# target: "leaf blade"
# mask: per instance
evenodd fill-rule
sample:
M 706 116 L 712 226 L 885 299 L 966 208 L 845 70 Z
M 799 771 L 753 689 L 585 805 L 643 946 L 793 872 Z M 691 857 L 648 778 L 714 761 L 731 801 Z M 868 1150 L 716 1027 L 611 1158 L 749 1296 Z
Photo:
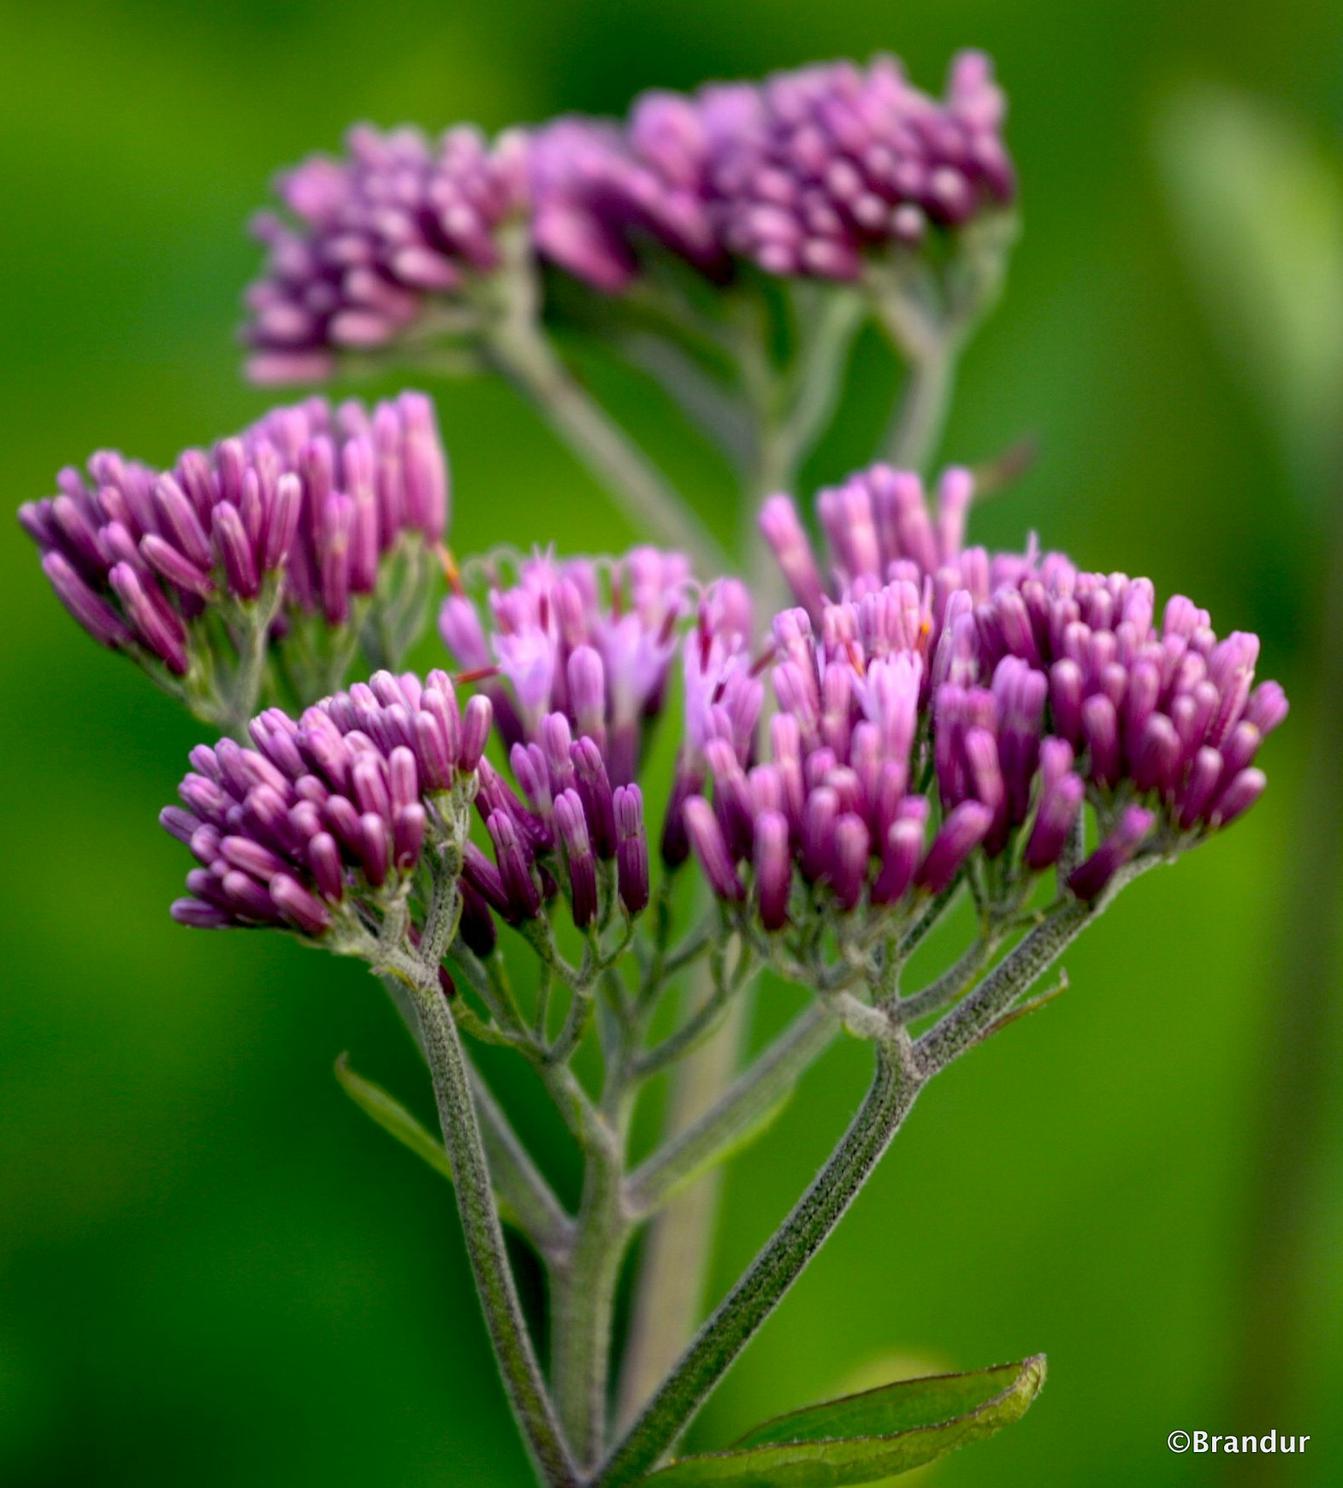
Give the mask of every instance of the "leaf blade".
M 349 1065 L 348 1054 L 342 1053 L 335 1062 L 334 1070 L 337 1081 L 357 1106 L 377 1125 L 418 1156 L 437 1172 L 451 1182 L 453 1178 L 451 1163 L 443 1146 L 418 1120 L 408 1109 L 381 1087 L 354 1071 Z
M 1047 1367 L 1043 1354 L 978 1371 L 905 1381 L 803 1409 L 764 1423 L 744 1436 L 727 1451 L 686 1457 L 644 1480 L 653 1488 L 839 1488 L 843 1485 L 869 1483 L 923 1466 L 952 1450 L 991 1435 L 1023 1416 L 1043 1386 Z

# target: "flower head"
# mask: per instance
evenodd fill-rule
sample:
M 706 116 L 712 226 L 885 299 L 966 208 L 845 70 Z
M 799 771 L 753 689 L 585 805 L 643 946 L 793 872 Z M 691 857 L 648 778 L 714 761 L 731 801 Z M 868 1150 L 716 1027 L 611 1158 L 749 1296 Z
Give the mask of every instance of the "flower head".
M 449 482 L 432 404 L 424 394 L 405 393 L 370 410 L 353 401 L 333 409 L 321 398 L 274 410 L 235 437 L 222 440 L 211 451 L 187 450 L 170 469 L 159 471 L 109 450 L 97 452 L 88 462 L 87 475 L 68 468 L 58 475 L 59 495 L 22 506 L 19 520 L 43 552 L 43 566 L 60 599 L 95 639 L 184 677 L 214 643 L 206 616 L 219 611 L 239 642 L 247 623 L 291 628 L 308 615 L 339 626 L 351 617 L 352 599 L 373 594 L 383 562 L 406 540 L 438 542 L 446 524 Z
M 191 751 L 192 770 L 178 787 L 182 805 L 165 808 L 160 818 L 165 829 L 188 845 L 200 864 L 186 876 L 189 894 L 171 907 L 175 920 L 199 928 L 281 925 L 315 938 L 378 916 L 408 892 L 427 847 L 452 831 L 451 819 L 471 790 L 490 721 L 488 700 L 476 697 L 460 710 L 448 676 L 432 672 L 426 680 L 383 672 L 306 710 L 297 721 L 277 708 L 265 711 L 251 723 L 252 748 L 227 739 Z
M 1276 682 L 1253 683 L 1260 640 L 1243 631 L 1219 639 L 1206 612 L 1183 596 L 1172 596 L 1158 618 L 1151 580 L 1079 571 L 1053 554 L 984 598 L 953 599 L 947 608 L 935 663 L 939 785 L 945 797 L 989 796 L 965 749 L 973 734 L 986 755 L 980 731 L 993 733 L 1002 793 L 993 799 L 996 832 L 1027 819 L 1030 777 L 1038 768 L 1043 780 L 1032 836 L 1036 857 L 1057 833 L 1070 802 L 1084 792 L 1097 809 L 1104 841 L 1072 878 L 1073 891 L 1090 899 L 1146 840 L 1170 847 L 1182 846 L 1234 821 L 1261 795 L 1267 780 L 1254 763 L 1261 742 L 1288 714 L 1286 695 Z M 1048 723 L 1048 761 L 1037 741 Z
M 912 86 L 896 58 L 878 57 L 865 66 L 844 62 L 815 65 L 770 77 L 762 84 L 705 88 L 698 97 L 701 118 L 710 142 L 710 187 L 719 234 L 727 249 L 772 273 L 849 280 L 860 276 L 865 254 L 897 243 L 917 243 L 933 228 L 956 228 L 987 209 L 1009 203 L 1015 192 L 1013 171 L 1000 132 L 1005 103 L 985 56 L 964 52 L 953 61 L 945 100 L 935 100 Z
M 1031 876 L 1065 861 L 1068 888 L 1086 902 L 1099 898 L 1121 867 L 1141 853 L 1169 853 L 1191 845 L 1248 810 L 1266 783 L 1254 760 L 1261 741 L 1286 715 L 1288 702 L 1276 682 L 1253 683 L 1259 640 L 1239 631 L 1219 641 L 1206 612 L 1177 595 L 1157 621 L 1150 580 L 1081 572 L 1061 554 L 992 554 L 963 544 L 971 486 L 965 471 L 947 471 L 930 512 L 918 477 L 876 466 L 821 494 L 818 505 L 832 555 L 820 563 L 789 500 L 777 496 L 766 504 L 761 524 L 802 607 L 775 617 L 770 675 L 778 710 L 769 727 L 769 754 L 761 764 L 721 725 L 704 749 L 712 798 L 691 796 L 683 809 L 687 833 L 716 892 L 730 902 L 753 900 L 767 929 L 826 904 L 842 914 L 876 910 L 949 887 L 973 853 L 995 867 L 996 893 L 1024 892 Z M 1096 819 L 1098 844 L 1086 861 L 1076 862 L 1087 805 Z M 932 804 L 940 825 L 926 841 Z M 931 776 L 932 803 L 918 783 Z
M 262 381 L 314 381 L 330 376 L 338 354 L 383 347 L 413 327 L 432 302 L 457 298 L 475 277 L 491 273 L 501 263 L 500 230 L 520 212 L 526 194 L 521 141 L 509 135 L 492 144 L 473 128 L 460 125 L 433 138 L 410 126 L 383 133 L 365 124 L 350 131 L 344 157 L 314 156 L 282 176 L 277 185 L 285 213 L 260 215 L 253 230 L 267 248 L 267 269 L 248 294 L 250 371 Z

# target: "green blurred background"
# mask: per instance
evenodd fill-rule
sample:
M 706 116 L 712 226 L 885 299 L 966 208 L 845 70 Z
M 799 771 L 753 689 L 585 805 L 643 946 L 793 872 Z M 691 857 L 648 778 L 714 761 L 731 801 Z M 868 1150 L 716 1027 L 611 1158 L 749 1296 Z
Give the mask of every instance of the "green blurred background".
M 507 123 L 570 108 L 616 112 L 635 90 L 888 47 L 933 85 L 958 45 L 988 47 L 1009 90 L 1026 225 L 1004 302 L 969 353 L 946 449 L 973 461 L 1032 431 L 1043 454 L 1026 479 L 979 514 L 980 539 L 1015 544 L 1030 527 L 1089 566 L 1146 572 L 1264 637 L 1264 671 L 1288 685 L 1296 711 L 1266 751 L 1272 790 L 1250 819 L 1176 869 L 1145 878 L 1066 959 L 1073 991 L 960 1065 L 930 1092 L 854 1212 L 711 1403 L 692 1440 L 717 1445 L 763 1416 L 860 1381 L 1049 1352 L 1051 1384 L 1024 1424 L 931 1470 L 937 1488 L 1232 1482 L 1228 1463 L 1166 1451 L 1171 1429 L 1311 1433 L 1306 1458 L 1262 1461 L 1235 1482 L 1343 1482 L 1343 1102 L 1340 1098 L 1337 681 L 1324 668 L 1343 476 L 1338 451 L 1343 265 L 1337 191 L 1343 109 L 1343 26 L 1319 0 L 1145 0 L 1085 7 L 1068 0 L 847 0 L 358 5 L 342 1 L 191 7 L 144 3 L 3 7 L 0 152 L 5 183 L 3 468 L 8 504 L 50 492 L 56 468 L 108 443 L 156 462 L 251 419 L 266 400 L 241 382 L 234 336 L 239 294 L 258 261 L 241 228 L 277 166 L 336 143 L 348 120 Z M 489 1358 L 446 1186 L 367 1123 L 330 1078 L 339 1051 L 428 1110 L 412 1050 L 367 976 L 275 937 L 189 935 L 167 921 L 184 854 L 154 827 L 198 731 L 132 669 L 90 645 L 53 601 L 16 526 L 6 522 L 0 547 L 5 848 L 0 1060 L 0 1482 L 17 1485 L 524 1484 L 527 1475 Z M 455 469 L 454 545 L 464 554 L 505 538 L 599 549 L 630 537 L 597 490 L 508 388 L 478 381 L 442 388 L 439 406 Z M 853 1048 L 829 1057 L 764 1144 L 733 1167 L 713 1286 L 724 1288 L 812 1173 L 859 1097 L 863 1056 Z M 847 434 L 823 446 L 811 475 L 828 479 L 864 459 L 892 392 L 894 370 L 875 343 L 859 348 Z M 724 535 L 735 529 L 729 486 L 690 430 L 671 422 L 660 446 Z M 564 1183 L 572 1160 L 540 1100 L 492 1062 L 525 1131 Z M 607 396 L 643 405 L 637 382 L 594 368 Z

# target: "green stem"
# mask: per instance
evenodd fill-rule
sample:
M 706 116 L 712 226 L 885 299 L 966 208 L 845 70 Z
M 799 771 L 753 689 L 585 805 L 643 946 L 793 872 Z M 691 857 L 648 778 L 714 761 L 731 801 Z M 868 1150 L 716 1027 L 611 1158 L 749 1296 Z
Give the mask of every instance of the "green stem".
M 455 1190 L 470 1262 L 496 1356 L 512 1408 L 542 1481 L 554 1488 L 574 1488 L 579 1482 L 540 1372 L 521 1311 L 495 1203 L 466 1061 L 453 1018 L 432 969 L 415 988 L 415 1004 L 424 1048 L 433 1078 L 443 1135 L 455 1177 Z
M 838 1224 L 889 1145 L 922 1086 L 907 1060 L 908 1044 L 898 1036 L 878 1047 L 874 1077 L 861 1109 L 809 1190 L 706 1324 L 605 1465 L 597 1480 L 598 1488 L 622 1488 L 638 1482 L 662 1460 L 725 1373 Z
M 615 1291 L 628 1232 L 621 1210 L 621 1169 L 618 1153 L 587 1151 L 583 1192 L 574 1244 L 566 1263 L 552 1271 L 552 1377 L 560 1419 L 577 1461 L 585 1467 L 595 1464 L 605 1448 L 609 1364 Z
M 535 402 L 554 428 L 620 504 L 633 526 L 661 543 L 687 553 L 700 574 L 712 577 L 727 566 L 721 549 L 692 512 L 642 454 L 577 383 L 531 320 L 518 316 L 507 319 L 488 333 L 486 347 L 498 366 Z
M 899 468 L 925 471 L 937 453 L 952 394 L 958 347 L 951 336 L 936 336 L 918 350 L 908 350 L 909 363 L 905 386 L 883 446 L 885 460 Z

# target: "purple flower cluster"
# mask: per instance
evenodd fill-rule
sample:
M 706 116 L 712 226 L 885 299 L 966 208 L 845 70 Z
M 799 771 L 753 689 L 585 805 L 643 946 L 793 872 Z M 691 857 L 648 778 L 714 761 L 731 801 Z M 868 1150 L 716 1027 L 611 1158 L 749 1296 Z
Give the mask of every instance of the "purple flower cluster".
M 187 450 L 170 470 L 158 471 L 107 449 L 90 457 L 87 477 L 71 467 L 59 473 L 59 495 L 22 506 L 19 520 L 43 552 L 43 568 L 60 598 L 78 621 L 101 643 L 155 657 L 178 677 L 190 670 L 192 625 L 218 600 L 255 601 L 269 578 L 283 582 L 283 601 L 292 613 L 318 612 L 335 625 L 349 618 L 351 596 L 373 592 L 382 558 L 406 532 L 436 543 L 444 531 L 448 497 L 447 469 L 431 400 L 419 393 L 406 393 L 369 411 L 354 401 L 333 409 L 322 399 L 272 411 L 237 437 L 224 439 L 210 451 Z
M 791 503 L 782 496 L 767 502 L 761 523 L 802 606 L 775 617 L 771 681 L 778 706 L 764 763 L 753 763 L 750 726 L 735 734 L 721 713 L 702 751 L 714 789 L 685 801 L 684 826 L 716 893 L 733 903 L 747 900 L 749 878 L 763 923 L 772 930 L 787 922 L 796 894 L 823 891 L 841 912 L 893 904 L 907 893 L 947 888 L 972 852 L 1032 875 L 1055 865 L 1072 847 L 1088 801 L 1099 823 L 1100 843 L 1067 879 L 1074 895 L 1092 901 L 1139 851 L 1173 851 L 1230 822 L 1251 806 L 1266 784 L 1253 759 L 1263 738 L 1286 717 L 1287 699 L 1276 682 L 1253 683 L 1258 638 L 1239 632 L 1219 641 L 1206 612 L 1177 595 L 1157 623 L 1153 587 L 1148 580 L 1082 572 L 1060 554 L 991 554 L 962 544 L 972 484 L 963 470 L 944 474 L 932 512 L 918 477 L 878 466 L 822 493 L 817 506 L 832 549 L 828 583 Z M 738 653 L 713 688 L 718 698 L 750 695 L 749 660 Z M 928 843 L 929 801 L 918 785 L 930 771 L 935 784 L 939 826 Z
M 643 797 L 636 780 L 649 721 L 660 711 L 682 621 L 690 606 L 690 567 L 683 555 L 639 547 L 622 558 L 604 561 L 536 556 L 522 562 L 513 585 L 496 576 L 488 595 L 489 633 L 475 605 L 463 594 L 450 595 L 441 610 L 440 629 L 447 647 L 490 696 L 520 795 L 484 760 L 477 803 L 493 849 L 493 859 L 474 845 L 467 852 L 465 934 L 482 950 L 494 940 L 489 909 L 514 924 L 534 918 L 563 883 L 576 925 L 585 930 L 599 914 L 599 864 L 612 862 L 621 905 L 632 916 L 647 906 L 649 873 Z
M 953 60 L 945 102 L 935 100 L 909 83 L 898 60 L 880 56 L 864 67 L 842 61 L 771 76 L 762 86 L 704 90 L 702 105 L 713 144 L 710 184 L 724 247 L 775 274 L 853 279 L 861 275 L 864 253 L 895 243 L 918 243 L 932 226 L 955 228 L 989 207 L 1008 203 L 1015 193 L 1014 173 L 1001 137 L 1004 101 L 985 56 L 967 51 Z
M 183 805 L 166 807 L 159 818 L 167 831 L 188 845 L 201 866 L 187 874 L 189 896 L 173 903 L 173 918 L 199 928 L 283 925 L 317 937 L 343 913 L 360 914 L 395 893 L 415 874 L 427 841 L 441 825 L 438 802 L 476 769 L 488 735 L 491 706 L 478 696 L 459 709 L 450 678 L 438 671 L 425 680 L 383 672 L 306 710 L 297 722 L 279 709 L 268 709 L 251 722 L 252 749 L 228 739 L 191 751 L 192 768 L 178 788 Z
M 1080 897 L 1092 898 L 1151 835 L 1175 844 L 1231 823 L 1257 800 L 1267 781 L 1253 762 L 1262 740 L 1287 717 L 1288 701 L 1277 682 L 1253 683 L 1260 641 L 1244 631 L 1219 639 L 1206 612 L 1181 595 L 1170 598 L 1158 622 L 1150 580 L 1081 572 L 1060 555 L 1046 555 L 1018 579 L 979 596 L 965 588 L 952 596 L 942 617 L 934 668 L 938 782 L 945 801 L 966 791 L 993 806 L 995 834 L 1027 819 L 1028 781 L 1037 768 L 1042 782 L 1027 863 L 1064 834 L 1086 791 L 1110 831 L 1092 858 L 1075 872 L 1070 885 Z M 995 736 L 997 761 L 989 757 L 985 731 Z
M 268 251 L 265 271 L 248 295 L 249 370 L 258 381 L 317 381 L 331 376 L 339 355 L 383 348 L 412 331 L 439 305 L 445 324 L 471 335 L 472 325 L 451 318 L 473 280 L 500 268 L 500 230 L 526 215 L 532 251 L 583 283 L 609 293 L 621 292 L 639 275 L 649 246 L 659 247 L 715 281 L 729 278 L 735 258 L 777 274 L 855 280 L 868 252 L 919 241 L 932 227 L 953 228 L 1014 197 L 1014 175 L 1001 136 L 1004 101 L 983 55 L 966 52 L 954 59 L 945 100 L 937 100 L 913 87 L 894 58 L 815 65 L 750 83 L 708 85 L 691 96 L 658 90 L 639 96 L 622 122 L 569 116 L 489 142 L 474 128 L 459 126 L 432 138 L 411 127 L 384 133 L 363 125 L 351 130 L 343 157 L 314 156 L 279 178 L 282 212 L 261 214 L 253 229 Z
M 505 136 L 492 145 L 471 127 L 452 128 L 433 138 L 409 126 L 386 133 L 361 125 L 350 132 L 344 158 L 312 157 L 281 177 L 277 187 L 287 215 L 262 214 L 253 229 L 268 250 L 266 271 L 248 295 L 250 374 L 259 381 L 317 381 L 332 374 L 335 353 L 381 347 L 397 338 L 420 317 L 427 297 L 458 294 L 472 276 L 490 273 L 500 263 L 499 231 L 521 209 L 526 187 L 518 136 Z
M 865 253 L 896 243 L 917 243 L 933 227 L 955 227 L 1014 196 L 1014 174 L 1000 134 L 1005 104 L 985 56 L 966 52 L 954 59 L 945 101 L 935 100 L 910 84 L 897 60 L 880 56 L 864 67 L 843 61 L 772 75 L 763 82 L 709 85 L 691 97 L 655 91 L 638 99 L 624 127 L 567 120 L 542 131 L 533 147 L 531 172 L 538 248 L 569 272 L 606 291 L 623 289 L 638 271 L 640 239 L 655 241 L 703 271 L 720 275 L 731 258 L 747 259 L 770 273 L 849 280 L 860 276 Z

